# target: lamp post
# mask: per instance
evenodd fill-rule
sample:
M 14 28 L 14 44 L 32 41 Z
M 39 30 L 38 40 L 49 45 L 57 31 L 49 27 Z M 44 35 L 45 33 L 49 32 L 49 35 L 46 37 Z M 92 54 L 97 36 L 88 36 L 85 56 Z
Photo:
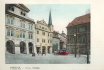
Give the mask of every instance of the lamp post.
M 75 37 L 74 41 L 75 45 L 75 58 L 76 56 L 76 34 L 74 32 L 74 37 Z
M 87 48 L 87 64 L 89 64 L 89 49 L 87 45 L 86 44 Z

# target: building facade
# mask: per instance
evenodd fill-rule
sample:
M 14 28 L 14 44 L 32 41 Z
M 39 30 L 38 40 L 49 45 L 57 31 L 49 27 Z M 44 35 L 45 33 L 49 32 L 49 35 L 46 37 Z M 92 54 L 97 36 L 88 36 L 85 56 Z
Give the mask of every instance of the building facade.
M 75 53 L 76 52 L 80 54 L 86 54 L 90 49 L 90 14 L 85 14 L 85 15 L 77 17 L 70 23 L 68 24 L 67 29 L 67 36 L 68 46 L 70 53 Z
M 27 54 L 31 53 L 29 54 L 36 52 L 35 43 L 35 32 L 34 28 L 35 24 L 34 20 L 28 17 L 28 15 L 27 15 L 30 10 L 24 5 L 22 4 L 6 4 L 5 13 L 5 42 L 6 50 L 5 48 L 6 52 L 7 52 L 15 54 L 22 53 Z
M 60 42 L 59 33 L 55 31 L 53 31 L 53 36 L 52 43 L 53 45 L 52 50 L 53 54 L 55 50 L 56 51 L 60 50 Z
M 51 11 L 50 10 L 49 16 L 49 20 L 48 25 L 44 20 L 38 21 L 36 22 L 35 26 L 35 30 L 36 34 L 35 32 L 36 36 L 36 43 L 37 53 L 42 53 L 43 52 L 48 53 L 52 53 L 52 44 L 53 32 L 53 28 L 51 15 Z

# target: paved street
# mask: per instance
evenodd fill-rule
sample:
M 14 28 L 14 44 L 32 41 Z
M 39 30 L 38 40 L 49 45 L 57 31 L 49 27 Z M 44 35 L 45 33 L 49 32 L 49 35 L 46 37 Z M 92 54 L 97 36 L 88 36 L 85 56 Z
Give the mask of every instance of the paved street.
M 60 55 L 46 54 L 46 57 L 44 54 L 43 57 L 40 53 L 40 55 L 36 55 L 35 57 L 32 57 L 31 54 L 5 54 L 5 60 L 6 58 L 5 63 L 8 64 L 87 64 L 86 61 L 87 63 L 86 59 L 86 55 L 81 55 L 79 58 L 78 55 L 75 59 L 74 54 L 64 55 Z

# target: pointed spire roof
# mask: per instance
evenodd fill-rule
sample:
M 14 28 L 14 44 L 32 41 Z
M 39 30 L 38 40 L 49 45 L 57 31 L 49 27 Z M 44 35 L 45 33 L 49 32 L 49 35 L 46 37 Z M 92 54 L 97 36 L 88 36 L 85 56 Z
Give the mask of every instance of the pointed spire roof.
M 51 15 L 51 11 L 50 9 L 49 18 L 48 25 L 52 25 L 52 19 Z

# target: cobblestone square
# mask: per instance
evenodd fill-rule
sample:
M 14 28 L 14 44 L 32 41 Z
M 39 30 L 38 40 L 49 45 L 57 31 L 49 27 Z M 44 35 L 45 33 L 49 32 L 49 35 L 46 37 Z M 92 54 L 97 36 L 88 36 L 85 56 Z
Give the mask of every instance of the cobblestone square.
M 6 54 L 5 57 L 5 63 L 8 64 L 87 64 L 86 55 L 80 55 L 80 57 L 77 55 L 76 59 L 74 55 L 75 54 L 63 55 L 59 55 L 47 54 L 42 56 L 41 54 L 39 55 L 37 55 L 34 57 L 33 58 L 31 54 Z

